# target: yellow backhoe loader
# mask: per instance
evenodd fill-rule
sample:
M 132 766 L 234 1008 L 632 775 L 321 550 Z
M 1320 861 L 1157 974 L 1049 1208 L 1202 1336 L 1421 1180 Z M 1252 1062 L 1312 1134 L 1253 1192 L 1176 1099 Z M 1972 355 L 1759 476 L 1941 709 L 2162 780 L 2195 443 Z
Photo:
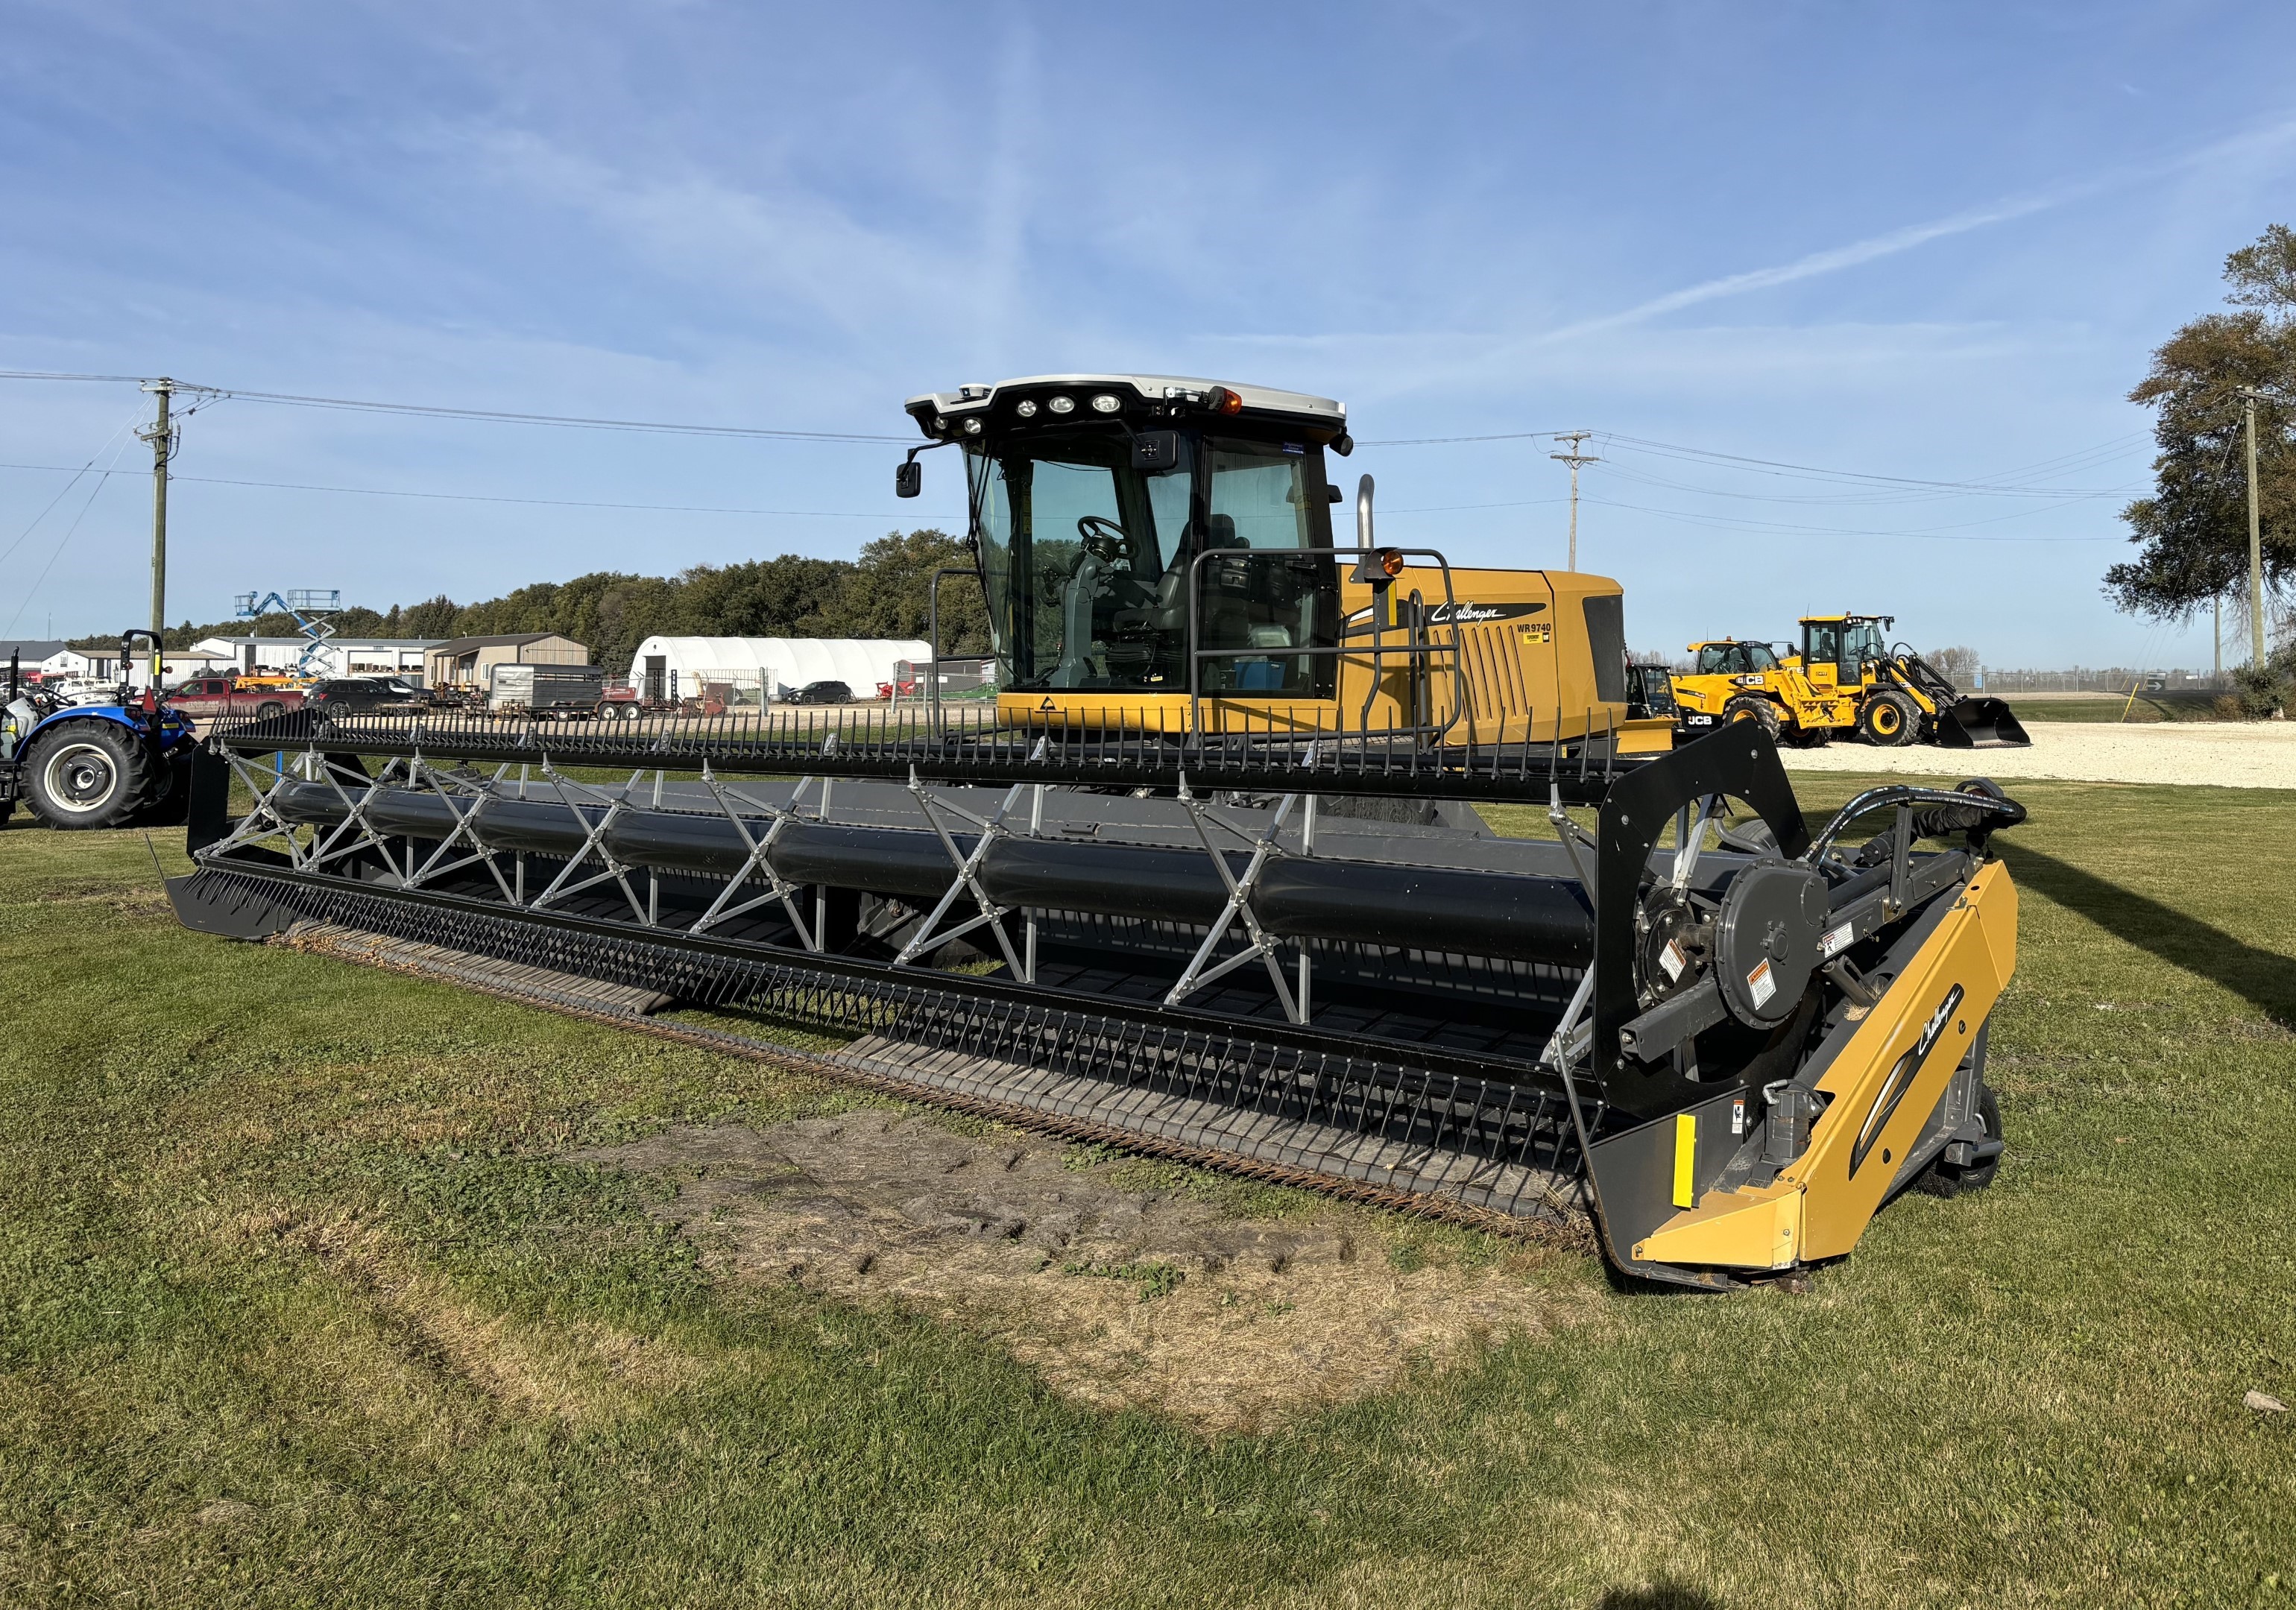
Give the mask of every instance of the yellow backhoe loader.
M 1693 643 L 1693 670 L 1674 681 L 1680 723 L 1686 734 L 1733 722 L 1753 722 L 1784 741 L 1814 746 L 1851 731 L 1879 747 L 1926 742 L 1958 748 L 2024 746 L 2031 741 L 2005 700 L 1965 695 L 1906 644 L 1886 642 L 1895 617 L 1846 614 L 1802 617 L 1800 651 L 1780 654 L 1767 643 L 1727 639 Z

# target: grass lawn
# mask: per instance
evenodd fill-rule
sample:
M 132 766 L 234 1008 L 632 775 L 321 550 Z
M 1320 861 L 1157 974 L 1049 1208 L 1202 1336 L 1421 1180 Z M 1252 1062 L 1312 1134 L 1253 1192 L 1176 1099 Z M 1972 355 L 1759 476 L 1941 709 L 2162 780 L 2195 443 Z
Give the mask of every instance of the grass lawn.
M 2165 722 L 2208 722 L 2226 719 L 2218 713 L 2218 702 L 2226 696 L 2204 691 L 2178 691 L 2136 695 L 2132 700 L 2127 694 L 2080 698 L 2042 699 L 2005 696 L 2014 713 L 2022 723 L 2145 723 Z
M 1991 1042 L 2011 1150 L 1997 1185 L 1961 1201 L 1904 1198 L 1807 1295 L 1624 1295 L 1578 1271 L 1597 1315 L 1267 1434 L 1211 1436 L 1144 1413 L 1103 1414 L 1054 1394 L 988 1339 L 935 1319 L 714 1277 L 649 1212 L 646 1180 L 554 1160 L 684 1122 L 827 1110 L 848 1099 L 795 1075 L 323 959 L 193 936 L 172 922 L 143 835 L 0 831 L 0 1605 L 1106 1605 L 1766 1606 L 2282 1603 L 2296 1595 L 2296 1418 L 2243 1407 L 2251 1387 L 2296 1403 L 2296 797 L 2268 792 L 2032 782 L 2019 789 L 2035 820 L 2005 838 L 2023 896 L 2022 964 Z M 1813 806 L 1876 780 L 1831 773 L 1799 780 Z

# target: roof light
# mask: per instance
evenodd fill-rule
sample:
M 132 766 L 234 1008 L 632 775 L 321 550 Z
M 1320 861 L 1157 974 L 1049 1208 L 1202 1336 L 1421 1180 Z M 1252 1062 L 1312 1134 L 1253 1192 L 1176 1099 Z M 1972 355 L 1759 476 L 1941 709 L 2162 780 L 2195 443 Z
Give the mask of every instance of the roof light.
M 967 435 L 980 435 L 983 429 L 982 421 L 977 416 L 967 419 L 964 422 L 964 429 Z
M 1015 411 L 1019 417 L 1025 419 L 1033 418 L 1038 412 L 1038 405 L 1033 399 L 1023 399 L 1017 404 Z
M 1092 397 L 1091 405 L 1095 411 L 1105 414 L 1114 414 L 1121 409 L 1121 400 L 1113 394 L 1103 393 Z
M 1235 415 L 1242 412 L 1243 405 L 1241 396 L 1231 388 L 1222 386 L 1214 386 L 1204 396 L 1204 405 L 1213 412 L 1226 415 Z
M 1075 405 L 1074 400 L 1065 395 L 1051 396 L 1047 404 L 1050 412 L 1057 415 L 1065 415 L 1073 412 Z
M 942 433 L 947 431 L 948 428 L 948 421 L 945 416 L 936 416 L 933 424 L 933 429 L 936 433 Z

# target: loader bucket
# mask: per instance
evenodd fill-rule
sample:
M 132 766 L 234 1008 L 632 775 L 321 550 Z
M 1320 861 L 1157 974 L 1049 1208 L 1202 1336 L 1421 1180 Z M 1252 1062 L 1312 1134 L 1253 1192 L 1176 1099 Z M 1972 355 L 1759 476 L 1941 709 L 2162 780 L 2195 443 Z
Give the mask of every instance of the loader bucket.
M 1941 747 L 1960 748 L 2030 746 L 2031 740 L 2004 699 L 1981 697 L 1965 697 L 1940 708 L 1937 723 L 1938 741 Z

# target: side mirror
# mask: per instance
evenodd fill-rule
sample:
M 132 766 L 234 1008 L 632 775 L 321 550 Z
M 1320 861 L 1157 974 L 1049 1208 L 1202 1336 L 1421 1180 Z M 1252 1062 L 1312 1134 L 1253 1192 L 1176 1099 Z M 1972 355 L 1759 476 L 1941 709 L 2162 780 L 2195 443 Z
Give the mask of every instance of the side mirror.
M 1182 461 L 1179 432 L 1167 429 L 1135 433 L 1131 439 L 1131 469 L 1151 474 L 1161 474 L 1177 468 Z
M 912 499 L 920 495 L 922 489 L 922 465 L 913 458 L 905 461 L 896 468 L 896 496 L 904 499 Z

